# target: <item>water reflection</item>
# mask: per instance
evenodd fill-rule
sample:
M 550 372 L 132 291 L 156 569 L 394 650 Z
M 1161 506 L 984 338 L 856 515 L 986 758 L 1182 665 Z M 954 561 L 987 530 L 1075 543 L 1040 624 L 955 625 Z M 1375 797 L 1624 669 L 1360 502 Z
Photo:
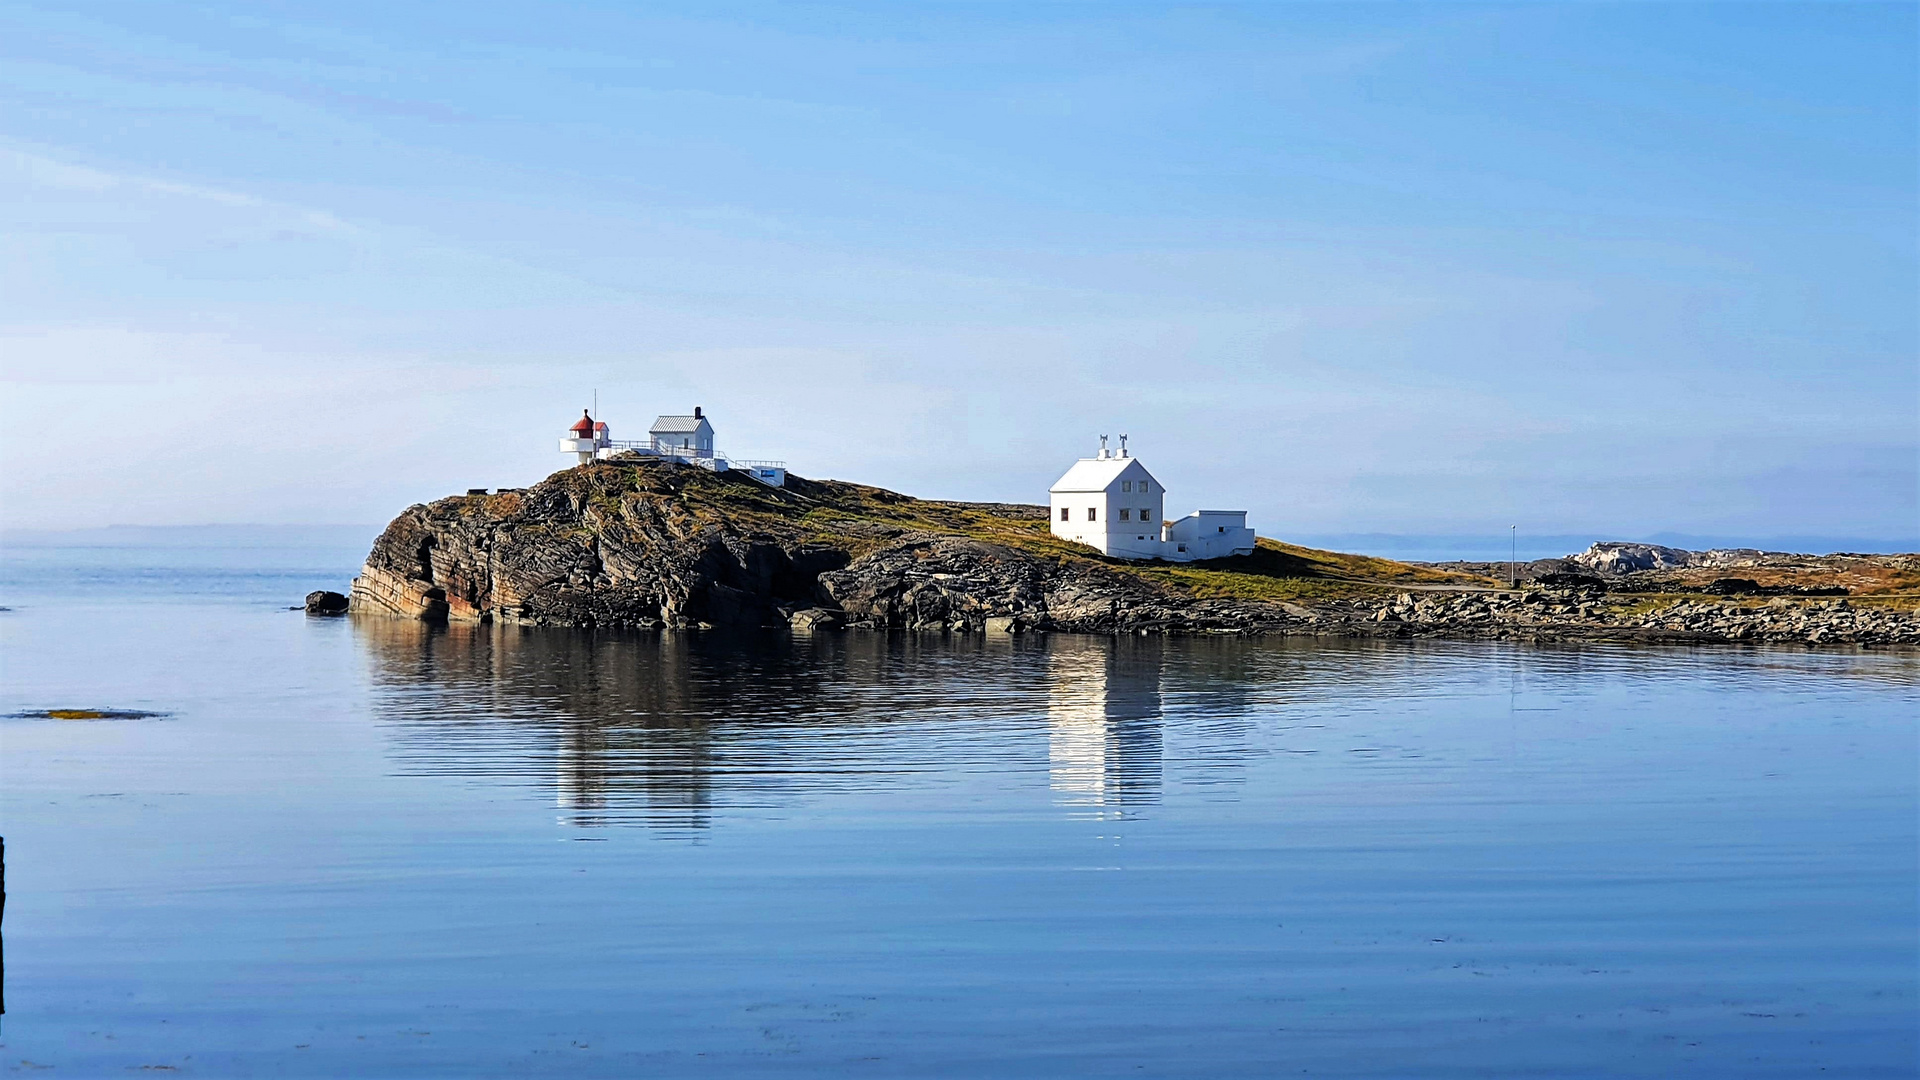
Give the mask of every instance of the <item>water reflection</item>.
M 792 810 L 833 791 L 956 787 L 974 773 L 1011 773 L 1072 815 L 1119 816 L 1157 805 L 1173 790 L 1232 798 L 1251 761 L 1263 756 L 1366 753 L 1375 761 L 1416 759 L 1427 752 L 1418 742 L 1373 731 L 1387 703 L 1439 695 L 1501 700 L 1500 730 L 1510 730 L 1540 687 L 1550 686 L 1558 708 L 1600 688 L 1667 678 L 1696 662 L 1685 653 L 1595 649 L 1555 649 L 1420 643 L 1041 637 L 932 637 L 853 633 L 812 638 L 610 634 L 500 627 L 433 627 L 401 620 L 356 619 L 352 630 L 368 661 L 373 702 L 401 771 L 535 788 L 557 809 L 562 824 L 588 829 L 635 823 L 696 839 L 725 808 Z M 1786 669 L 1821 678 L 1865 660 L 1717 652 L 1690 679 L 1735 680 Z
M 702 635 L 621 635 L 488 627 L 435 627 L 398 620 L 362 619 L 353 628 L 369 662 L 374 708 L 389 727 L 403 772 L 446 775 L 547 788 L 567 825 L 590 828 L 633 821 L 691 837 L 710 826 L 718 802 L 731 807 L 789 807 L 826 789 L 951 783 L 971 769 L 1046 768 L 1050 651 L 1034 639 L 945 639 L 863 634 L 803 638 Z M 1158 712 L 1133 710 L 1143 728 L 1115 735 L 1146 768 L 1139 783 L 1116 755 L 1114 785 L 1133 784 L 1132 802 L 1158 788 Z M 1157 684 L 1157 657 L 1146 657 L 1136 678 Z M 1100 667 L 1101 648 L 1082 644 L 1086 662 Z
M 1123 807 L 1157 803 L 1161 787 L 1163 643 L 1158 638 L 1072 643 L 1048 655 L 1049 784 L 1063 804 L 1099 808 L 1117 814 Z

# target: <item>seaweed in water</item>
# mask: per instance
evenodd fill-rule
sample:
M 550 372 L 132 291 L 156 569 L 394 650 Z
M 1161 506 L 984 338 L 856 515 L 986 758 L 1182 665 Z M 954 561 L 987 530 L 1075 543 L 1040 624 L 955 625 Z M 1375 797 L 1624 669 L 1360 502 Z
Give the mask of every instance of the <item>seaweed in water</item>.
M 58 709 L 28 710 L 12 714 L 13 718 L 66 720 L 70 721 L 89 720 L 119 720 L 157 718 L 168 715 L 164 713 L 136 710 L 116 709 L 85 709 L 64 708 Z

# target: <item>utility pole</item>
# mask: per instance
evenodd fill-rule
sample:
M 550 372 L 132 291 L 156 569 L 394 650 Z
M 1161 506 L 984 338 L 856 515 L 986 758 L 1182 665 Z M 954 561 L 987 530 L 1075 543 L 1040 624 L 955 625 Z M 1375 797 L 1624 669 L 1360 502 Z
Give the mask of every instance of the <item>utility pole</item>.
M 1517 525 L 1510 525 L 1510 583 L 1514 588 L 1518 588 L 1517 565 Z

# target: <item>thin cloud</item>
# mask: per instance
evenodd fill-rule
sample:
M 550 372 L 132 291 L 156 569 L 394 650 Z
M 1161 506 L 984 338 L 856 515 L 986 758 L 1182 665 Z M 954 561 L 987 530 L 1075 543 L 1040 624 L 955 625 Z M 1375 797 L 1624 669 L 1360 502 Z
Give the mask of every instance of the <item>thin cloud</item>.
M 202 184 L 190 184 L 81 165 L 13 148 L 0 149 L 0 166 L 29 187 L 93 193 L 134 192 L 175 197 L 228 207 L 262 211 L 306 225 L 312 231 L 337 235 L 364 236 L 368 232 L 326 211 Z

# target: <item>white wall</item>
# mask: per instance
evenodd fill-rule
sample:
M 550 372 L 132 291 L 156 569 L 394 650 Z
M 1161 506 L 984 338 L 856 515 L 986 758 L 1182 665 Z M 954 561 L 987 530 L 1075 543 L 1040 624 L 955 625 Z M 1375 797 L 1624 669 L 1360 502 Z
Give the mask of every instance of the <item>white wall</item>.
M 714 448 L 714 438 L 712 426 L 703 419 L 698 428 L 692 433 L 656 434 L 650 432 L 651 445 L 657 450 L 681 450 L 690 451 L 697 456 L 711 456 Z
M 1254 531 L 1245 525 L 1246 511 L 1197 511 L 1169 524 L 1166 530 L 1167 558 L 1174 561 L 1188 561 L 1224 557 L 1232 554 L 1250 552 L 1256 543 Z
M 1050 515 L 1053 534 L 1070 541 L 1088 544 L 1106 553 L 1108 549 L 1108 524 L 1113 508 L 1107 494 L 1103 492 L 1068 492 L 1064 493 L 1050 493 Z M 1096 510 L 1096 520 L 1089 521 L 1086 514 L 1089 508 Z M 1067 520 L 1061 520 L 1062 508 L 1068 512 Z
M 1161 530 L 1164 511 L 1164 488 L 1135 458 L 1129 460 L 1100 492 L 1049 492 L 1049 512 L 1051 531 L 1057 537 L 1090 545 L 1105 554 L 1130 558 L 1153 558 L 1161 555 Z M 1096 520 L 1087 520 L 1088 508 L 1096 510 Z M 1068 520 L 1060 520 L 1061 509 L 1068 510 Z M 1126 521 L 1121 519 L 1121 510 L 1127 511 Z

